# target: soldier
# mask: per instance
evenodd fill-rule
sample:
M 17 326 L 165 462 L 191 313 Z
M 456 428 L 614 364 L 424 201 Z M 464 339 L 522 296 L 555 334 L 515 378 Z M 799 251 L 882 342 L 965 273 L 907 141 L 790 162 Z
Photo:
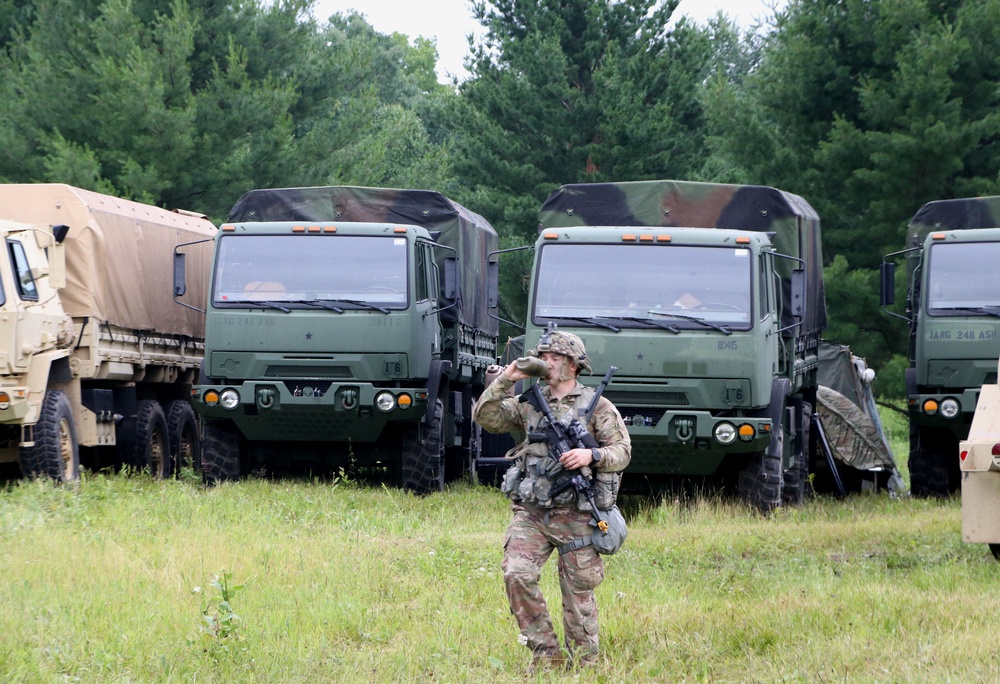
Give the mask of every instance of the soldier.
M 539 586 L 540 571 L 554 549 L 559 549 L 558 568 L 562 598 L 565 641 L 571 660 L 581 664 L 593 664 L 598 655 L 598 613 L 593 591 L 604 578 L 603 561 L 591 545 L 578 545 L 592 533 L 593 511 L 586 498 L 571 487 L 552 497 L 549 492 L 581 470 L 586 475 L 595 470 L 596 502 L 601 510 L 613 507 L 622 471 L 630 460 L 630 438 L 620 414 L 609 400 L 602 397 L 586 427 L 601 447 L 596 449 L 573 449 L 561 454 L 558 463 L 548 455 L 547 444 L 524 442 L 506 454 L 511 461 L 501 489 L 512 501 L 513 519 L 505 535 L 502 569 L 510 606 L 521 632 L 520 641 L 531 649 L 533 656 L 531 670 L 567 664 Z M 536 353 L 547 366 L 546 386 L 542 391 L 556 419 L 565 422 L 584 414 L 596 391 L 579 383 L 577 377 L 581 369 L 591 370 L 582 340 L 574 334 L 551 330 L 542 335 Z M 514 382 L 530 377 L 513 363 L 485 390 L 473 409 L 473 417 L 485 430 L 496 433 L 515 431 L 537 432 L 546 430 L 543 415 L 511 394 Z

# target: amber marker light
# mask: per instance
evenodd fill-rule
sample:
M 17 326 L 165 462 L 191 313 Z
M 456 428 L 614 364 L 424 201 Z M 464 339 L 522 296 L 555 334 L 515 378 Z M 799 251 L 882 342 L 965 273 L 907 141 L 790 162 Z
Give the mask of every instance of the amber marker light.
M 543 238 L 547 240 L 557 240 L 558 238 L 558 234 L 556 233 L 545 233 L 544 235 L 543 233 Z
M 945 233 L 935 233 L 931 236 L 933 240 L 944 240 L 946 237 Z
M 671 238 L 672 239 L 670 235 L 660 235 L 656 237 L 657 242 L 671 242 Z
M 336 233 L 338 229 L 334 226 L 324 226 L 323 228 L 323 232 L 328 233 Z
M 742 441 L 749 441 L 753 438 L 755 434 L 755 430 L 753 426 L 749 424 L 743 424 L 739 426 L 738 431 L 739 436 Z
M 634 242 L 638 239 L 637 238 L 635 234 L 626 234 L 622 236 L 622 241 L 624 242 L 625 241 Z
M 929 415 L 935 415 L 937 412 L 939 407 L 937 402 L 932 399 L 928 399 L 923 404 L 922 408 L 925 413 Z
M 305 228 L 304 226 L 293 226 L 292 228 L 292 232 L 295 233 L 304 233 L 306 229 Z
M 654 240 L 654 236 L 644 234 L 639 237 L 639 241 L 642 242 L 651 242 Z
M 737 237 L 736 239 L 736 243 L 739 244 L 750 244 L 750 238 L 745 236 L 741 236 L 743 237 Z
M 412 405 L 412 399 L 409 395 L 404 393 L 399 395 L 397 399 L 397 404 L 400 409 L 409 409 Z
M 235 231 L 235 225 L 229 224 L 227 225 L 223 225 L 220 229 L 224 232 L 231 232 Z
M 208 405 L 213 406 L 217 405 L 219 400 L 219 395 L 217 391 L 213 390 L 209 390 L 204 393 L 203 398 L 204 402 Z
M 398 227 L 394 228 L 394 233 L 399 234 L 403 234 L 407 233 L 407 229 L 404 227 Z
M 6 392 L 0 392 L 0 410 L 9 408 L 11 401 L 10 395 Z

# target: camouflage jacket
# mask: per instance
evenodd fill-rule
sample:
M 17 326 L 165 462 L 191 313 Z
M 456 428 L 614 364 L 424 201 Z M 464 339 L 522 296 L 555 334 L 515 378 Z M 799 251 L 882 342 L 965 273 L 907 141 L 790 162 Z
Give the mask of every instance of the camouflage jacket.
M 517 431 L 527 432 L 536 430 L 544 421 L 544 417 L 529 405 L 508 394 L 514 382 L 501 374 L 483 393 L 473 408 L 473 419 L 486 430 L 493 433 Z M 601 459 L 596 470 L 600 472 L 620 472 L 629 464 L 631 453 L 631 445 L 629 433 L 618 411 L 608 399 L 602 397 L 586 427 L 600 446 Z M 543 386 L 542 393 L 555 416 L 561 420 L 568 421 L 571 417 L 572 410 L 581 394 L 588 393 L 588 401 L 594 390 L 577 382 L 575 387 L 561 399 L 552 401 L 549 386 Z M 540 449 L 544 455 L 544 444 L 528 445 L 526 438 L 524 443 L 510 453 L 507 458 L 515 458 L 533 449 Z

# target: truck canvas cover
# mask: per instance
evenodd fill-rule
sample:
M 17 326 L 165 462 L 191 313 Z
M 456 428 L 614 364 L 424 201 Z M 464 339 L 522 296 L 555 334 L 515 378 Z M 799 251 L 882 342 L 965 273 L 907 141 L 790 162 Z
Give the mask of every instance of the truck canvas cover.
M 907 234 L 910 245 L 914 247 L 921 246 L 929 233 L 935 231 L 959 230 L 1000 227 L 1000 197 L 989 197 L 941 200 L 927 203 L 913 217 L 908 225 Z
M 484 218 L 437 192 L 422 190 L 335 186 L 322 187 L 252 190 L 239 199 L 230 212 L 227 222 L 287 222 L 292 221 L 380 223 L 423 227 L 436 236 L 436 243 L 455 249 L 459 260 L 460 295 L 455 311 L 457 321 L 494 335 L 498 333 L 498 321 L 490 316 L 486 280 L 488 254 L 498 248 L 497 233 Z M 434 250 L 439 262 L 452 254 L 446 250 Z
M 777 252 L 804 260 L 807 282 L 807 308 L 800 335 L 816 333 L 825 328 L 827 321 L 822 275 L 823 270 L 819 216 L 802 197 L 770 187 L 734 185 L 669 180 L 565 185 L 555 190 L 541 207 L 539 230 L 575 226 L 650 226 L 728 229 L 772 233 L 771 241 Z M 783 259 L 776 259 L 776 268 L 787 286 L 794 263 Z M 791 325 L 787 319 L 782 325 Z
M 188 213 L 178 213 L 61 184 L 0 184 L 0 218 L 28 224 L 53 226 L 62 224 L 70 227 L 65 242 L 67 286 L 59 292 L 65 312 L 75 318 L 88 317 L 92 320 L 128 329 L 204 339 L 204 314 L 179 305 L 173 299 L 173 250 L 176 245 L 202 240 L 208 241 L 182 249 L 187 255 L 187 292 L 183 300 L 194 306 L 204 307 L 207 297 L 214 227 L 207 219 Z

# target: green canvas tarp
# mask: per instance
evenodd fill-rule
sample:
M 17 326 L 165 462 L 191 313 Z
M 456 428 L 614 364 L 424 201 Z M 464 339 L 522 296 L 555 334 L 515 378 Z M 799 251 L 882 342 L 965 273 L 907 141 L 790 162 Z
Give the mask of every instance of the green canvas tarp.
M 460 283 L 458 304 L 453 311 L 458 321 L 496 336 L 500 324 L 490 313 L 486 283 L 488 254 L 498 249 L 498 236 L 486 219 L 437 192 L 425 190 L 334 186 L 252 190 L 243 195 L 231 209 L 228 223 L 255 222 L 292 222 L 296 221 L 374 223 L 420 226 L 428 230 L 439 244 L 453 249 L 460 262 Z M 439 262 L 452 253 L 445 250 L 435 250 Z

